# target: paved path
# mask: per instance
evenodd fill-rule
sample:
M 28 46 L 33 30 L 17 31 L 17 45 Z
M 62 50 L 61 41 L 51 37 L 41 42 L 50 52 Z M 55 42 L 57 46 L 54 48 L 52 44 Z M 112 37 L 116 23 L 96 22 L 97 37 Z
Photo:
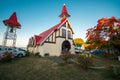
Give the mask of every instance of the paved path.
M 57 63 L 63 63 L 64 61 L 59 57 L 48 57 L 48 59 Z

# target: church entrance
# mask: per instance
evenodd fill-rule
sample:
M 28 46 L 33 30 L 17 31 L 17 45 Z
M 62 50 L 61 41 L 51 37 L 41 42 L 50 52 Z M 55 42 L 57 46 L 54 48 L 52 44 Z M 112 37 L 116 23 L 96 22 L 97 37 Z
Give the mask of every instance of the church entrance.
M 71 45 L 69 41 L 65 40 L 62 44 L 62 54 L 69 52 L 70 48 L 71 50 Z

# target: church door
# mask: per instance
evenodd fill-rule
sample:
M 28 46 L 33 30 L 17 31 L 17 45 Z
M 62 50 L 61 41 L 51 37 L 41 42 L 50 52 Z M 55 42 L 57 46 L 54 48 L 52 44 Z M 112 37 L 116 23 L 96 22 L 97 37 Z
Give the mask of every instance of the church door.
M 69 52 L 70 48 L 71 50 L 71 45 L 69 41 L 65 40 L 62 44 L 62 52 L 63 54 Z

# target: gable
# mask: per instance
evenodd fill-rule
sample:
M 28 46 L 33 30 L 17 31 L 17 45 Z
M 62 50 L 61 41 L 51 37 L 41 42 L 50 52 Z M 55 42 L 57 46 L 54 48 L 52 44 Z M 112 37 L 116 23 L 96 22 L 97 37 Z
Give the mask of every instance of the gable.
M 45 41 L 46 42 L 51 43 L 55 43 L 56 41 L 57 36 L 58 37 L 65 38 L 67 36 L 63 36 L 62 30 L 63 32 L 64 28 L 66 33 L 66 26 L 68 26 L 68 38 L 71 39 L 73 38 L 73 33 L 74 35 L 73 29 L 72 29 L 70 24 L 67 19 L 65 22 L 58 27 L 56 31 L 55 31 L 50 35 L 49 36 Z
M 71 25 L 69 21 L 67 21 L 68 23 L 68 27 L 71 31 L 73 35 L 74 33 L 74 32 Z
M 69 31 L 71 31 L 72 34 L 74 34 L 74 31 L 73 31 L 72 27 L 69 21 L 67 20 L 60 28 L 63 28 L 64 29 L 66 28 L 66 25 L 68 26 Z M 67 24 L 66 24 L 67 23 Z

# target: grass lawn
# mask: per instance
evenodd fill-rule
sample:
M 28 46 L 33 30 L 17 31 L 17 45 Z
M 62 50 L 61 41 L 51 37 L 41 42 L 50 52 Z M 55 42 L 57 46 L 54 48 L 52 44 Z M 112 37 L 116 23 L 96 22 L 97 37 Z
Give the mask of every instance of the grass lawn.
M 0 62 L 0 80 L 117 80 L 113 78 L 112 78 L 109 76 L 104 76 L 108 74 L 106 74 L 106 70 L 102 69 L 103 70 L 96 70 L 90 69 L 86 71 L 87 70 L 84 70 L 80 67 L 72 63 L 70 64 L 61 65 L 54 62 L 46 58 L 39 58 L 34 56 L 30 56 L 28 57 L 20 58 L 14 61 L 8 63 L 4 63 Z M 120 65 L 120 62 L 111 60 L 109 60 L 102 58 L 98 57 L 94 57 L 94 61 L 97 66 L 102 66 L 106 64 L 109 64 Z

